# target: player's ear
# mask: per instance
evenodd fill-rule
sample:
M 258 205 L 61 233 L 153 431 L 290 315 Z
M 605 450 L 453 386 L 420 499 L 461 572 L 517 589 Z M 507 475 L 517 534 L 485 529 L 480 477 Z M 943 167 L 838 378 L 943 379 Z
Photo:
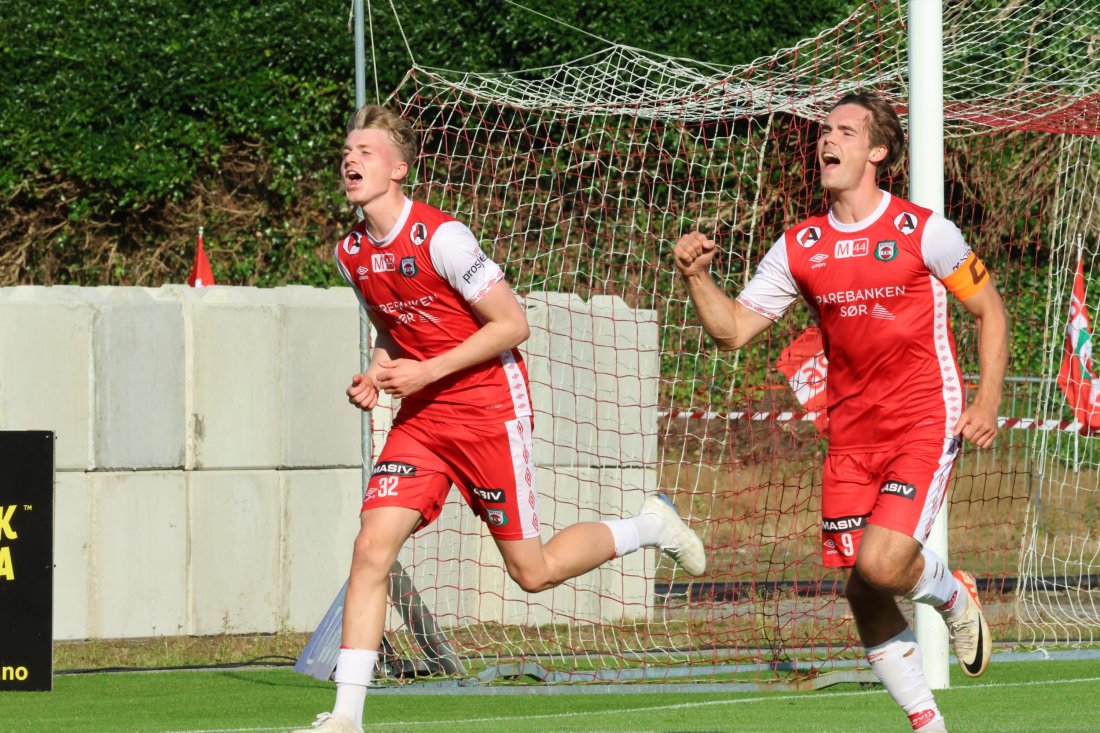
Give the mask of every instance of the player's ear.
M 392 174 L 392 178 L 395 180 L 402 180 L 407 176 L 408 170 L 408 163 L 402 160 L 397 163 L 394 168 Z
M 885 159 L 887 150 L 885 146 L 875 146 L 870 152 L 869 159 L 875 163 L 880 163 Z

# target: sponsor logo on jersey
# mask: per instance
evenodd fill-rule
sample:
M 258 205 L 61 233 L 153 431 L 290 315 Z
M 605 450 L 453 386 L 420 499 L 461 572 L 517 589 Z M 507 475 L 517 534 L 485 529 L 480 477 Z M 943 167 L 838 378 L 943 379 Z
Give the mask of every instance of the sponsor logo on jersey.
M 912 214 L 907 212 L 903 212 L 894 219 L 894 224 L 896 229 L 903 234 L 908 235 L 915 231 L 917 227 L 917 222 L 916 217 Z
M 866 524 L 866 516 L 848 516 L 850 517 L 832 518 L 823 518 L 822 523 L 822 530 L 825 532 L 845 532 L 865 528 Z
M 897 255 L 898 250 L 896 241 L 892 240 L 884 240 L 876 243 L 874 255 L 876 259 L 883 262 L 887 262 L 893 260 Z
M 485 268 L 488 261 L 487 257 L 483 252 L 479 252 L 479 255 L 472 266 L 462 275 L 463 279 L 466 283 L 470 283 L 473 277 L 481 270 Z
M 410 229 L 410 239 L 415 246 L 420 246 L 427 239 L 428 233 L 427 226 L 421 222 L 415 222 Z
M 387 461 L 375 465 L 371 473 L 372 476 L 383 475 L 394 475 L 402 477 L 412 477 L 416 476 L 417 468 L 413 465 L 401 462 L 391 461 Z
M 360 265 L 356 270 L 356 272 L 360 281 L 367 279 L 370 271 L 367 267 Z
M 890 494 L 899 496 L 910 500 L 914 500 L 916 496 L 916 487 L 912 484 L 902 482 L 894 480 L 891 480 L 884 483 L 880 490 L 880 494 Z
M 348 255 L 354 255 L 358 253 L 361 247 L 361 240 L 362 234 L 357 231 L 352 231 L 346 236 L 342 242 L 342 248 Z
M 503 510 L 495 509 L 486 509 L 486 517 L 489 524 L 500 527 L 506 525 L 509 520 L 507 515 Z
M 811 267 L 811 269 L 818 269 L 826 266 L 829 255 L 822 253 L 818 253 L 809 259 L 814 263 Z
M 853 290 L 833 291 L 814 296 L 818 305 L 840 304 L 874 300 L 886 299 L 904 296 L 907 288 L 903 285 L 896 286 L 890 285 Z
M 870 246 L 868 238 L 841 240 L 837 241 L 834 254 L 837 259 L 867 256 L 870 251 Z
M 811 248 L 821 239 L 821 229 L 817 226 L 809 226 L 796 233 L 795 238 L 796 242 L 801 246 L 805 248 Z
M 371 255 L 372 270 L 376 273 L 383 272 L 390 272 L 395 270 L 395 259 L 393 253 L 375 253 Z
M 418 272 L 418 268 L 415 259 L 412 255 L 408 257 L 403 257 L 400 262 L 400 273 L 406 277 L 414 277 Z
M 505 502 L 505 497 L 503 489 L 497 488 L 487 488 L 472 486 L 471 492 L 485 502 L 499 504 Z
M 895 316 L 888 310 L 880 304 L 876 302 L 870 313 L 871 317 L 886 320 L 895 320 Z

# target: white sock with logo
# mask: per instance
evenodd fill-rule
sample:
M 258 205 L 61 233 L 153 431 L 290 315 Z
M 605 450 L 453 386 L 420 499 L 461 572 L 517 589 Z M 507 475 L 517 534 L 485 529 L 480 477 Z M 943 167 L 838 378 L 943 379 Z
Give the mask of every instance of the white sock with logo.
M 894 700 L 906 713 L 914 730 L 919 731 L 932 723 L 943 720 L 922 670 L 922 656 L 913 631 L 907 626 L 900 634 L 881 644 L 866 649 L 867 658 L 874 672 Z
M 921 577 L 916 585 L 905 597 L 917 602 L 934 606 L 944 618 L 955 618 L 965 610 L 968 598 L 966 591 L 956 579 L 944 562 L 933 552 L 925 547 L 921 553 L 924 559 L 924 567 Z
M 623 519 L 602 521 L 610 530 L 613 536 L 615 545 L 615 557 L 621 557 L 633 552 L 641 547 L 655 546 L 660 543 L 662 524 L 659 517 L 651 514 L 643 514 L 637 516 Z
M 379 652 L 342 647 L 339 652 L 334 677 L 336 684 L 336 700 L 333 713 L 350 719 L 361 729 L 366 691 L 371 682 Z

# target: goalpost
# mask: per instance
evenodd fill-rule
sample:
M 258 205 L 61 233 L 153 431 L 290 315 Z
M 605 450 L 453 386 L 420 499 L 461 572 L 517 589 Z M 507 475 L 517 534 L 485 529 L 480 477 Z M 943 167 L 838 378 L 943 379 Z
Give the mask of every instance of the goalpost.
M 719 353 L 702 333 L 670 260 L 676 237 L 696 226 L 720 241 L 714 272 L 726 291 L 739 291 L 774 238 L 794 221 L 823 209 L 812 146 L 823 113 L 843 92 L 872 89 L 896 104 L 912 139 L 924 136 L 928 122 L 909 84 L 924 63 L 902 1 L 867 2 L 836 27 L 751 65 L 725 69 L 619 45 L 554 68 L 482 75 L 414 66 L 394 98 L 423 134 L 423 156 L 415 195 L 465 220 L 528 303 L 533 335 L 528 348 L 536 412 L 540 511 L 547 533 L 573 521 L 625 514 L 645 491 L 663 487 L 705 541 L 710 562 L 706 577 L 689 581 L 649 550 L 551 592 L 529 596 L 511 589 L 486 534 L 452 499 L 440 523 L 422 532 L 400 558 L 446 641 L 477 681 L 533 677 L 547 681 L 782 681 L 811 685 L 826 672 L 844 676 L 865 668 L 838 574 L 821 568 L 819 556 L 819 476 L 824 447 L 775 365 L 780 351 L 809 324 L 800 309 L 740 353 Z M 995 276 L 1015 325 L 1005 428 L 993 452 L 966 450 L 955 471 L 947 527 L 950 564 L 976 575 L 996 640 L 1028 645 L 1093 644 L 1100 629 L 1100 508 L 1098 439 L 1076 435 L 1054 378 L 1059 367 L 1077 241 L 1081 241 L 1090 284 L 1097 270 L 1100 107 L 1100 11 L 1086 2 L 1018 3 L 965 0 L 943 9 L 943 212 L 958 224 Z M 395 611 L 389 638 L 399 656 L 425 658 L 414 633 Z M 964 373 L 977 374 L 973 323 L 954 319 Z M 918 191 L 916 166 L 884 184 L 902 196 Z M 376 409 L 372 435 L 377 447 L 392 414 Z M 1095 285 L 1085 299 L 1095 313 Z

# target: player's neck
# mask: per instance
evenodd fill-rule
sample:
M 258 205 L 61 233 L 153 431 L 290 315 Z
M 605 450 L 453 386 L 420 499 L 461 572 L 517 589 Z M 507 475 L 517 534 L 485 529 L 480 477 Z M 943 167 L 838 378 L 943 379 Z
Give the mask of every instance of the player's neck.
M 376 240 L 382 240 L 388 235 L 401 216 L 405 203 L 405 196 L 403 190 L 398 187 L 389 190 L 386 194 L 380 197 L 362 205 L 366 229 L 369 235 Z
M 864 220 L 874 212 L 882 200 L 883 194 L 873 180 L 869 183 L 862 183 L 857 188 L 839 191 L 835 190 L 830 192 L 831 204 L 830 210 L 833 218 L 842 223 L 853 224 Z

